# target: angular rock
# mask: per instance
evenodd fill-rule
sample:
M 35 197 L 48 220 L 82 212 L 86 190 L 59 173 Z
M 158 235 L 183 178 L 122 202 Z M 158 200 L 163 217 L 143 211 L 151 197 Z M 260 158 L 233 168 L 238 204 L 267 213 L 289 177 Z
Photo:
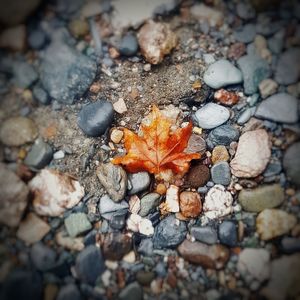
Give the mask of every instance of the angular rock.
M 169 25 L 165 23 L 160 23 L 149 20 L 146 24 L 142 26 L 138 33 L 138 40 L 141 52 L 147 61 L 152 64 L 157 64 L 161 63 L 165 55 L 169 54 L 172 50 L 177 45 L 178 39 L 175 33 L 171 31 Z
M 271 70 L 267 62 L 263 59 L 255 55 L 248 55 L 241 57 L 238 61 L 238 65 L 242 72 L 244 80 L 244 93 L 247 95 L 251 95 L 257 92 L 258 91 L 258 87 L 261 81 L 265 79 L 270 77 Z
M 134 232 L 138 232 L 144 235 L 148 236 L 153 235 L 154 231 L 154 229 L 151 220 L 144 218 L 143 218 L 139 215 L 135 214 L 131 214 L 129 218 L 127 220 L 127 228 L 132 231 Z
M 180 211 L 183 216 L 187 218 L 194 218 L 200 215 L 200 214 L 202 210 L 202 204 L 200 195 L 196 192 L 194 192 L 184 191 L 180 193 Z
M 203 79 L 206 84 L 210 87 L 216 89 L 233 84 L 237 84 L 242 83 L 243 79 L 241 71 L 232 64 L 227 60 L 220 60 L 210 65 L 203 75 Z
M 126 212 L 127 211 L 129 206 L 127 202 L 126 201 L 122 201 L 117 203 L 112 200 L 108 195 L 105 195 L 100 198 L 99 207 L 99 211 L 102 217 L 106 219 L 110 220 L 113 214 L 119 212 L 124 211 Z
M 100 136 L 105 133 L 105 132 L 112 122 L 114 117 L 114 113 L 112 104 L 105 100 L 101 100 L 87 105 L 82 108 L 78 116 L 78 125 L 83 131 L 83 132 L 89 136 L 95 137 Z
M 269 161 L 271 155 L 270 144 L 268 134 L 264 129 L 255 130 L 246 132 L 240 137 L 237 150 L 234 158 L 230 163 L 232 174 L 237 177 L 243 177 L 248 178 L 255 177 L 262 173 L 265 169 Z
M 238 258 L 237 268 L 242 277 L 246 278 L 250 275 L 254 279 L 258 280 L 260 283 L 266 280 L 270 277 L 270 254 L 267 250 L 263 249 L 257 249 L 247 248 L 243 249 Z
M 216 230 L 209 226 L 199 227 L 201 226 L 195 226 L 191 228 L 190 232 L 193 237 L 198 241 L 203 243 L 211 245 L 216 244 L 218 240 L 218 236 Z
M 99 180 L 113 201 L 117 202 L 121 201 L 125 196 L 127 188 L 127 175 L 125 171 L 122 167 L 114 165 L 111 163 L 101 163 L 98 167 L 96 173 Z
M 7 119 L 1 124 L 0 133 L 0 139 L 2 143 L 8 146 L 20 146 L 27 143 L 34 141 L 38 134 L 37 127 L 31 119 L 24 117 L 12 117 Z
M 230 184 L 231 178 L 231 173 L 229 164 L 226 162 L 222 161 L 215 164 L 214 165 L 211 169 L 211 176 L 212 180 L 215 184 L 228 185 Z
M 45 90 L 40 84 L 36 84 L 33 88 L 32 92 L 35 99 L 41 103 L 41 104 L 45 105 L 49 105 L 51 103 L 51 99 L 48 94 Z
M 25 219 L 21 222 L 17 232 L 16 234 L 18 238 L 22 240 L 27 244 L 32 244 L 41 240 L 50 230 L 51 229 L 49 225 L 44 221 L 38 217 L 33 213 L 28 213 L 28 214 Z
M 295 298 L 299 295 L 300 291 L 299 281 L 300 275 L 300 254 L 299 253 L 292 255 L 288 256 L 284 255 L 279 258 L 272 261 L 271 266 L 271 277 L 267 285 L 260 293 L 269 300 L 291 299 Z M 284 273 L 284 278 L 282 277 Z
M 112 232 L 114 233 L 109 233 L 105 235 L 102 243 L 102 248 L 103 254 L 106 259 L 113 260 L 119 260 L 132 249 L 132 240 L 130 236 L 129 235 L 118 232 Z
M 206 143 L 205 141 L 200 135 L 192 133 L 189 140 L 188 144 L 185 150 L 186 153 L 197 153 L 204 154 L 206 150 Z
M 194 166 L 192 166 L 186 176 L 186 178 L 185 182 L 190 186 L 193 188 L 197 188 L 205 185 L 210 178 L 210 172 L 208 167 L 204 165 L 200 164 Z
M 250 212 L 260 212 L 267 208 L 274 208 L 280 205 L 284 200 L 284 191 L 279 184 L 275 184 L 271 185 L 266 185 L 255 188 L 250 190 L 244 189 L 240 192 L 238 197 L 240 205 L 242 206 L 243 210 Z
M 300 71 L 297 62 L 299 62 L 300 58 L 300 48 L 298 47 L 296 48 L 291 48 L 286 51 L 281 55 L 277 64 L 275 75 L 275 79 L 277 83 L 285 85 L 289 85 L 295 83 L 296 83 L 300 76 Z
M 79 253 L 76 259 L 75 267 L 76 273 L 79 279 L 83 282 L 92 285 L 94 285 L 98 277 L 104 272 L 105 268 L 105 267 L 101 251 L 98 247 L 94 245 L 91 245 L 86 247 L 83 251 Z
M 143 217 L 147 216 L 152 210 L 156 208 L 159 204 L 160 199 L 160 195 L 157 193 L 151 193 L 147 194 L 141 198 L 141 208 L 139 212 L 139 215 Z
M 300 150 L 300 143 L 298 142 L 289 147 L 286 151 L 284 155 L 283 161 L 283 165 L 287 175 L 291 180 L 293 182 L 298 185 L 300 185 L 300 160 L 299 156 Z
M 66 229 L 70 237 L 75 237 L 91 229 L 93 227 L 92 226 L 88 219 L 86 214 L 84 213 L 72 213 L 64 221 Z
M 131 188 L 129 190 L 129 194 L 132 195 L 145 190 L 149 187 L 151 180 L 150 176 L 148 172 L 140 172 L 136 173 L 132 173 L 128 175 L 128 179 L 130 183 Z
M 166 202 L 165 200 L 166 211 L 171 212 L 175 212 L 173 213 L 179 212 L 179 187 L 178 187 L 174 185 L 170 185 L 166 192 Z
M 72 104 L 76 99 L 81 97 L 90 86 L 96 74 L 97 66 L 93 60 L 65 44 L 60 41 L 53 41 L 46 50 L 41 63 L 40 76 L 42 84 L 51 97 L 59 102 L 67 104 Z
M 264 99 L 272 95 L 277 91 L 278 85 L 274 80 L 270 79 L 264 79 L 259 85 L 259 90 L 261 95 Z
M 221 125 L 210 132 L 208 136 L 207 142 L 209 146 L 215 146 L 220 145 L 229 146 L 231 142 L 236 141 L 238 140 L 239 136 L 239 130 L 234 127 L 230 125 Z
M 65 232 L 59 232 L 55 235 L 55 239 L 56 243 L 66 249 L 73 251 L 81 251 L 83 250 L 85 246 L 83 242 L 83 238 L 81 237 L 76 238 L 72 238 Z
M 214 99 L 215 99 L 222 104 L 229 106 L 231 106 L 235 104 L 239 101 L 240 98 L 238 94 L 237 93 L 228 91 L 224 89 L 220 89 L 214 93 Z
M 284 93 L 279 93 L 269 97 L 265 100 L 259 105 L 255 114 L 256 117 L 273 121 L 283 123 L 295 123 L 299 120 L 298 109 L 299 101 L 294 97 L 288 94 Z
M 223 124 L 224 123 L 229 119 L 230 115 L 230 113 L 228 109 L 220 105 L 218 105 L 213 103 L 209 103 L 204 106 L 198 110 L 196 111 L 195 115 L 194 115 L 199 127 L 203 128 L 204 129 L 212 129 Z
M 6 165 L 0 162 L 0 189 L 1 193 L 0 202 L 0 222 L 10 227 L 14 227 L 18 226 L 27 205 L 27 199 L 29 192 L 29 190 L 25 183 L 19 179 L 19 178 L 16 174 L 6 167 Z
M 220 185 L 216 185 L 210 189 L 205 198 L 204 204 L 203 205 L 203 209 L 204 213 L 208 218 L 213 219 L 225 216 L 232 212 L 232 204 L 233 200 L 232 196 L 230 192 L 226 191 L 224 186 Z
M 193 243 L 187 240 L 185 240 L 177 249 L 180 255 L 189 262 L 194 263 L 201 266 L 205 268 L 214 269 L 222 269 L 228 261 L 230 255 L 229 250 L 225 247 L 219 244 L 213 245 L 208 245 L 198 242 Z
M 52 159 L 53 155 L 53 151 L 51 147 L 40 138 L 38 138 L 28 153 L 24 161 L 25 164 L 29 166 L 37 169 L 41 169 L 45 167 L 49 164 Z
M 295 216 L 286 212 L 282 210 L 276 209 L 264 209 L 258 216 L 256 220 L 256 224 L 257 232 L 262 240 L 269 240 L 287 233 L 296 225 L 297 221 Z
M 158 249 L 169 248 L 174 248 L 184 240 L 187 233 L 187 231 L 186 224 L 182 221 L 176 219 L 174 215 L 170 215 L 161 221 L 155 229 L 155 232 L 153 238 L 153 242 L 154 248 L 160 248 Z
M 74 207 L 81 200 L 84 195 L 84 189 L 77 180 L 72 177 L 68 175 L 52 169 L 43 169 L 40 173 L 33 178 L 28 184 L 30 189 L 34 196 L 33 203 L 34 210 L 40 215 L 45 216 L 49 216 L 53 217 L 61 215 L 65 210 Z

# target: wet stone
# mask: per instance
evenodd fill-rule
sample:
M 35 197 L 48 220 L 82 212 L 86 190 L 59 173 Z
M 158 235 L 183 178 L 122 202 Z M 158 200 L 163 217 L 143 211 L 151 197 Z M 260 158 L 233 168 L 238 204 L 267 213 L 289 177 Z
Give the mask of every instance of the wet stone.
M 102 249 L 104 257 L 109 260 L 119 260 L 132 249 L 132 240 L 130 236 L 119 232 L 113 232 L 105 235 L 102 244 Z
M 98 277 L 104 272 L 105 268 L 104 262 L 102 256 L 101 250 L 97 247 L 93 245 L 89 245 L 91 246 L 85 247 L 83 251 L 79 253 L 76 259 L 75 269 L 79 279 L 83 282 L 89 284 L 94 285 Z
M 284 191 L 278 183 L 273 185 L 268 185 L 260 186 L 256 188 L 251 190 L 243 189 L 239 194 L 238 198 L 240 204 L 245 211 L 254 212 L 258 212 L 262 211 L 267 208 L 273 208 L 279 206 L 284 200 Z
M 237 245 L 238 239 L 237 232 L 237 228 L 235 223 L 231 221 L 223 221 L 219 226 L 218 230 L 218 234 L 220 242 L 221 243 L 230 247 L 234 247 Z
M 255 55 L 248 55 L 241 57 L 238 61 L 238 65 L 242 72 L 244 80 L 244 93 L 247 95 L 251 95 L 257 92 L 258 91 L 258 87 L 261 81 L 269 77 L 270 75 L 270 68 L 267 62 L 263 59 Z
M 158 249 L 169 248 L 173 248 L 175 247 L 183 241 L 187 233 L 187 231 L 186 224 L 182 221 L 176 219 L 174 215 L 170 215 L 161 221 L 155 229 L 153 240 L 154 248 L 160 248 Z
M 52 159 L 53 155 L 53 151 L 51 147 L 40 138 L 38 138 L 28 153 L 24 161 L 25 164 L 29 166 L 37 169 L 41 169 L 48 165 Z
M 145 190 L 149 187 L 151 179 L 149 173 L 147 172 L 139 172 L 137 173 L 130 173 L 128 176 L 128 180 L 129 182 L 128 187 L 130 187 L 129 190 L 129 194 L 132 195 Z
M 122 55 L 127 56 L 132 56 L 136 54 L 138 49 L 138 43 L 137 39 L 135 35 L 128 33 L 130 34 L 127 34 L 122 38 L 119 46 L 119 50 Z
M 141 198 L 141 203 L 140 201 L 141 208 L 139 212 L 139 215 L 143 217 L 147 216 L 147 215 L 159 205 L 160 197 L 161 196 L 157 193 L 149 193 Z
M 112 122 L 114 117 L 114 112 L 113 107 L 111 103 L 105 100 L 101 100 L 96 102 L 88 104 L 82 108 L 78 116 L 78 125 L 83 131 L 83 132 L 89 136 L 94 136 L 92 137 L 101 136 L 108 129 Z
M 231 178 L 231 173 L 229 164 L 226 162 L 218 162 L 220 163 L 216 163 L 211 169 L 211 176 L 212 180 L 215 184 L 228 185 L 230 184 Z
M 219 60 L 209 66 L 207 70 L 205 71 L 204 76 L 203 78 L 205 83 L 210 87 L 216 89 L 223 87 L 228 85 L 241 83 L 243 80 L 242 74 L 238 68 L 237 68 L 227 60 Z
M 84 213 L 72 213 L 74 214 L 70 214 L 65 220 L 65 225 L 68 233 L 70 237 L 75 237 L 91 229 L 93 227 L 92 226 L 88 219 L 86 214 Z
M 192 236 L 198 241 L 201 242 L 212 245 L 213 244 L 217 243 L 218 238 L 216 230 L 209 226 L 200 227 L 198 226 L 193 226 L 190 231 Z
M 125 196 L 127 189 L 127 175 L 123 168 L 119 166 L 114 165 L 111 163 L 106 163 L 108 164 L 101 163 L 98 167 L 96 173 L 99 180 L 109 195 L 112 200 L 116 202 L 120 202 Z
M 209 147 L 210 146 L 215 146 L 220 145 L 229 146 L 231 142 L 236 141 L 238 140 L 239 136 L 239 131 L 234 127 L 230 125 L 222 125 L 214 129 L 209 133 L 207 142 Z

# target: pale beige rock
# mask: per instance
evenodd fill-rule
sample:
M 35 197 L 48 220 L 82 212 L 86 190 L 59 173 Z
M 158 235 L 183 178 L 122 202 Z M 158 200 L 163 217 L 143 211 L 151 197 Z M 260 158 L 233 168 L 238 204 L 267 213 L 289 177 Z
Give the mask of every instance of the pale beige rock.
M 262 97 L 263 98 L 267 98 L 267 97 L 272 95 L 277 91 L 278 87 L 278 85 L 274 80 L 270 79 L 264 79 L 264 80 L 260 82 L 259 86 L 259 90 Z
M 172 32 L 168 24 L 164 23 L 160 23 L 149 20 L 146 24 L 142 26 L 138 33 L 138 40 L 141 51 L 143 55 L 148 62 L 152 64 L 158 64 L 163 61 L 164 56 L 170 53 L 172 49 L 176 47 L 178 40 L 176 33 Z
M 131 214 L 129 218 L 127 220 L 127 228 L 132 231 L 135 232 L 139 232 L 147 236 L 153 235 L 154 231 L 154 229 L 152 223 L 149 219 L 143 218 L 139 215 L 135 214 Z
M 223 23 L 223 16 L 222 12 L 218 10 L 205 5 L 205 4 L 200 3 L 202 4 L 197 4 L 192 6 L 190 10 L 193 17 L 197 18 L 200 21 L 206 21 L 208 22 L 210 26 L 221 26 Z
M 0 163 L 0 218 L 0 223 L 4 224 L 11 227 L 17 227 L 21 219 L 25 209 L 27 205 L 27 199 L 29 191 L 28 187 L 26 185 L 16 174 L 6 167 L 6 164 Z
M 237 151 L 234 158 L 230 163 L 232 174 L 237 177 L 243 177 L 248 178 L 255 177 L 261 174 L 265 169 L 269 161 L 271 154 L 269 137 L 265 129 L 259 129 L 257 130 L 247 132 L 242 135 L 239 140 Z
M 112 142 L 117 144 L 120 143 L 123 137 L 123 135 L 124 135 L 122 130 L 117 129 L 113 129 L 111 133 L 110 138 Z
M 165 202 L 166 206 L 166 210 L 169 212 L 179 212 L 179 187 L 178 187 L 174 185 L 169 185 L 171 186 L 167 189 L 166 196 L 166 200 Z
M 257 232 L 262 240 L 269 240 L 287 233 L 297 224 L 297 220 L 295 216 L 284 211 L 279 209 L 264 209 L 258 216 L 256 220 L 256 228 Z
M 207 194 L 203 205 L 203 209 L 205 216 L 211 219 L 215 219 L 216 218 L 225 216 L 231 213 L 233 208 L 232 207 L 233 198 L 230 192 L 226 191 L 225 187 L 221 185 L 216 185 L 210 189 Z
M 58 171 L 51 169 L 44 169 L 30 181 L 29 184 L 30 189 L 34 196 L 33 202 L 33 206 L 35 210 L 39 215 L 48 216 L 52 216 L 52 217 L 61 215 L 65 210 L 74 207 L 81 200 L 84 195 L 84 189 L 79 182 L 69 175 L 61 173 Z
M 24 117 L 11 117 L 3 122 L 0 129 L 0 139 L 2 143 L 8 146 L 20 146 L 26 143 L 32 142 L 37 137 L 38 133 L 36 126 L 32 120 L 28 118 Z
M 239 256 L 238 261 L 237 268 L 239 272 L 243 277 L 247 277 L 249 275 L 260 282 L 262 282 L 270 277 L 270 254 L 267 250 L 263 249 L 245 248 L 247 249 L 243 249 Z
M 179 115 L 180 115 L 181 110 L 177 107 L 176 108 L 173 104 L 169 105 L 162 110 L 161 109 L 161 114 L 165 117 L 169 119 L 172 123 L 173 125 L 177 123 Z
M 83 250 L 85 246 L 84 247 L 83 237 L 79 237 L 75 238 L 70 237 L 66 232 L 59 232 L 55 235 L 55 239 L 56 243 L 66 249 L 75 251 L 79 251 Z
M 127 107 L 125 102 L 123 98 L 119 98 L 119 100 L 117 102 L 113 103 L 113 107 L 116 112 L 120 114 L 122 114 L 126 112 L 127 111 Z
M 262 290 L 261 294 L 269 300 L 295 299 L 299 299 L 300 289 L 299 281 L 300 275 L 300 253 L 294 254 L 289 256 L 285 255 L 279 258 L 272 261 L 271 266 L 271 277 L 266 287 Z
M 50 230 L 51 229 L 49 225 L 44 221 L 33 213 L 28 213 L 28 214 L 25 219 L 20 224 L 19 228 L 17 232 L 17 237 L 25 242 L 25 243 L 30 245 L 41 240 Z
M 26 46 L 26 29 L 25 25 L 17 25 L 19 26 L 9 28 L 4 30 L 1 34 L 0 37 L 0 48 L 5 48 L 9 49 L 13 51 L 21 51 L 25 50 Z

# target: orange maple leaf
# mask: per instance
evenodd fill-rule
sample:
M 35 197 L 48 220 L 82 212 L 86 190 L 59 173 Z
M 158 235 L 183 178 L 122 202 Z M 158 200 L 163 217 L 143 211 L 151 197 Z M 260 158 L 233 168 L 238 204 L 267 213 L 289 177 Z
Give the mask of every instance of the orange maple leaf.
M 192 130 L 192 123 L 190 122 L 186 127 L 177 129 L 174 133 L 170 130 L 172 123 L 170 119 L 163 116 L 157 107 L 154 105 L 152 111 L 149 116 L 150 125 L 142 124 L 140 128 L 142 135 L 140 136 L 127 129 L 124 130 L 125 147 L 127 151 L 126 155 L 121 157 L 117 157 L 112 160 L 112 163 L 117 164 L 122 164 L 128 172 L 148 171 L 149 173 L 156 174 L 170 170 L 176 174 L 182 175 L 188 171 L 191 159 L 200 159 L 200 154 L 196 153 L 185 153 L 184 150 L 188 143 Z

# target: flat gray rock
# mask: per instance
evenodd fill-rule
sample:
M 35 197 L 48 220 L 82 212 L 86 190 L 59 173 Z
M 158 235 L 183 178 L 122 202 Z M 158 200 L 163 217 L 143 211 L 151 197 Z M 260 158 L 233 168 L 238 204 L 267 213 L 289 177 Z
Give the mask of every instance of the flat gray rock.
M 298 106 L 299 102 L 296 98 L 288 94 L 284 93 L 279 93 L 269 97 L 260 104 L 255 114 L 256 117 L 266 119 L 277 122 L 284 123 L 296 123 L 299 119 L 298 110 Z
M 228 85 L 241 83 L 243 80 L 242 74 L 240 70 L 227 60 L 220 60 L 216 62 L 212 64 L 211 64 L 205 72 L 203 78 L 205 83 L 210 87 L 216 89 L 223 87 Z
M 230 115 L 230 113 L 228 109 L 220 105 L 212 103 L 209 103 L 204 106 L 198 110 L 196 111 L 195 116 L 198 126 L 204 129 L 212 129 L 223 124 L 224 123 L 229 119 Z
M 283 162 L 284 169 L 286 170 L 287 175 L 291 180 L 292 181 L 298 185 L 300 185 L 300 142 L 298 142 L 289 147 L 286 151 L 284 155 Z

